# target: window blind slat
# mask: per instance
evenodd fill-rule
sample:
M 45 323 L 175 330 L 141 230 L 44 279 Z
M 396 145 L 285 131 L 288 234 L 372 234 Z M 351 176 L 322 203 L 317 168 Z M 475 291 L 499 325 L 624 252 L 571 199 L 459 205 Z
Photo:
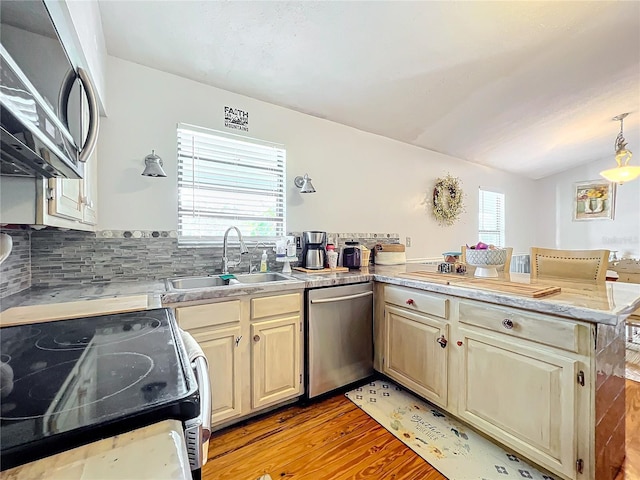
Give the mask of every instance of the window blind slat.
M 286 203 L 285 174 L 286 152 L 283 146 L 188 125 L 180 124 L 177 131 L 178 143 L 178 234 L 180 243 L 208 243 L 218 241 L 228 227 L 234 225 L 240 229 L 245 237 L 269 237 L 285 235 Z
M 505 247 L 505 223 L 504 194 L 496 192 L 481 189 L 479 195 L 479 240 L 485 243 L 495 245 L 501 247 Z

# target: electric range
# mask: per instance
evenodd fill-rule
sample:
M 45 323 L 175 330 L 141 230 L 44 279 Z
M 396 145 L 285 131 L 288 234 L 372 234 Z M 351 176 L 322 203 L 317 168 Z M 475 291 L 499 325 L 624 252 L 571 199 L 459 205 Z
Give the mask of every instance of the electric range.
M 3 470 L 81 445 L 167 419 L 177 419 L 186 424 L 200 415 L 200 402 L 196 378 L 187 357 L 175 319 L 169 308 L 0 328 L 0 465 Z

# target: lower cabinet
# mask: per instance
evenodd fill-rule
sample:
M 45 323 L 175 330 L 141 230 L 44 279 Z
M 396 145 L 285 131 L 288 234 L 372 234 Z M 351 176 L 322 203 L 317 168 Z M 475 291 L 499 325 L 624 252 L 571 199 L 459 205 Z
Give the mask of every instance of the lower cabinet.
M 447 392 L 448 352 L 441 345 L 448 337 L 448 322 L 404 310 L 389 305 L 385 312 L 386 331 L 384 339 L 384 373 L 406 386 L 416 393 L 438 405 L 446 407 L 447 401 Z
M 302 292 L 298 292 L 279 295 L 263 296 L 248 296 L 225 299 L 214 303 L 175 308 L 179 326 L 192 334 L 207 356 L 212 390 L 212 426 L 220 428 L 260 410 L 300 396 L 302 392 Z
M 192 332 L 194 338 L 198 343 L 206 356 L 208 361 L 210 380 L 212 387 L 212 424 L 216 424 L 229 419 L 240 416 L 242 412 L 242 361 L 241 350 L 238 345 L 241 340 L 241 329 L 239 325 L 234 327 L 225 327 L 213 328 L 209 330 Z
M 300 315 L 278 319 L 256 322 L 251 325 L 252 357 L 251 375 L 252 385 L 252 407 L 257 408 L 272 404 L 285 399 L 297 396 L 301 393 L 300 334 Z
M 593 479 L 592 434 L 595 428 L 594 409 L 592 398 L 594 373 L 593 342 L 596 327 L 586 323 L 562 319 L 549 315 L 429 293 L 411 288 L 386 285 L 379 300 L 376 338 L 383 343 L 375 348 L 382 351 L 381 371 L 408 389 L 437 405 L 540 466 L 567 480 Z
M 457 413 L 459 417 L 512 448 L 516 449 L 535 462 L 573 478 L 576 473 L 577 450 L 576 446 L 577 430 L 576 415 L 579 407 L 577 397 L 584 388 L 576 381 L 579 370 L 579 362 L 571 358 L 528 345 L 523 341 L 511 338 L 507 341 L 467 330 L 461 329 L 460 335 L 462 359 L 460 373 L 457 379 L 461 388 Z

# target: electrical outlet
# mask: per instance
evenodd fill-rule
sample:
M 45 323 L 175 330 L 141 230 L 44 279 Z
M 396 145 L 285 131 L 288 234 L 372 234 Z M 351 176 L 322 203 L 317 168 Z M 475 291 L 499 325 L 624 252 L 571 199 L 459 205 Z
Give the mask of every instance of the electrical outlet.
M 296 248 L 299 249 L 301 248 L 301 238 L 300 236 L 296 236 L 295 238 L 296 244 Z
M 407 236 L 405 241 L 406 247 L 411 247 L 411 237 Z

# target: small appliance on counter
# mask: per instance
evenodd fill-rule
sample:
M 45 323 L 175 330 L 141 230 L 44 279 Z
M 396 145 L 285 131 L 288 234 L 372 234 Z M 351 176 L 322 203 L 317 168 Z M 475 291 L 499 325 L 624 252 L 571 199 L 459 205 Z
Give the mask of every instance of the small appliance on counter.
M 352 269 L 359 269 L 361 265 L 361 250 L 358 241 L 346 241 L 345 246 L 342 253 L 342 262 L 343 266 Z
M 326 232 L 318 231 L 305 231 L 302 235 L 302 267 L 312 270 L 320 270 L 324 269 L 325 265 L 326 252 L 325 250 L 327 238 Z

